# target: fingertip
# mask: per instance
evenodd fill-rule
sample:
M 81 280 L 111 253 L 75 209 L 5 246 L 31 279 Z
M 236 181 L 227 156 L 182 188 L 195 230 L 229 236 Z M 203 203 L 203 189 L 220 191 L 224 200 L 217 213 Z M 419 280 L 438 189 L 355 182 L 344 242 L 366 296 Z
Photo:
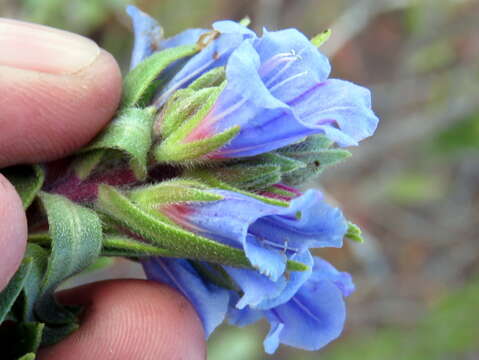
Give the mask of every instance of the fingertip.
M 184 297 L 168 286 L 143 280 L 112 280 L 86 285 L 63 293 L 60 298 L 70 304 L 86 304 L 85 312 L 82 318 L 82 324 L 79 330 L 57 345 L 44 349 L 40 353 L 40 359 L 107 359 L 178 359 L 193 360 L 206 358 L 206 348 L 202 326 L 197 314 Z
M 0 174 L 0 251 L 1 255 L 0 272 L 0 291 L 7 285 L 10 279 L 16 271 L 22 259 L 25 250 L 27 234 L 27 223 L 21 200 L 20 199 L 14 188 L 2 174 Z
M 2 95 L 2 106 L 0 110 L 0 167 L 21 163 L 31 163 L 51 160 L 65 156 L 89 142 L 113 116 L 119 103 L 121 92 L 121 74 L 117 63 L 108 52 L 101 50 L 95 60 L 89 65 L 75 73 L 58 75 L 33 71 L 6 66 L 0 66 L 0 91 Z

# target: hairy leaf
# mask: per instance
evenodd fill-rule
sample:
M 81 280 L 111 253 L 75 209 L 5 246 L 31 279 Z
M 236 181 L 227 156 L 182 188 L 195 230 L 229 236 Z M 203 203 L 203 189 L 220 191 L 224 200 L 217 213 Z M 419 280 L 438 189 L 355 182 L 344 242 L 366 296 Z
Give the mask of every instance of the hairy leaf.
M 12 307 L 21 291 L 24 285 L 29 272 L 31 271 L 32 263 L 32 259 L 28 257 L 23 259 L 23 261 L 16 273 L 10 281 L 8 285 L 4 288 L 0 294 L 0 324 L 2 323 Z
M 195 45 L 186 45 L 160 51 L 152 55 L 136 66 L 133 70 L 129 72 L 125 78 L 123 86 L 123 95 L 121 109 L 137 106 L 143 106 L 148 103 L 152 94 L 151 87 L 155 85 L 155 81 L 162 72 L 171 64 L 180 59 L 194 55 L 200 49 Z
M 92 143 L 82 150 L 83 153 L 93 151 L 93 153 L 88 154 L 84 161 L 77 165 L 77 168 L 80 173 L 80 177 L 84 177 L 85 173 L 89 173 L 94 166 L 101 160 L 102 150 L 112 150 L 119 151 L 125 154 L 129 157 L 132 169 L 138 179 L 145 179 L 147 171 L 147 158 L 152 142 L 152 128 L 154 116 L 156 110 L 150 107 L 145 109 L 135 108 L 129 108 L 120 113 L 118 117 L 114 119 Z
M 71 312 L 56 304 L 53 298 L 53 292 L 62 281 L 86 268 L 95 261 L 101 251 L 102 231 L 100 218 L 91 210 L 76 204 L 61 196 L 41 192 L 40 197 L 47 214 L 49 225 L 49 232 L 52 240 L 50 256 L 40 292 L 40 298 L 36 305 L 36 313 L 39 318 L 49 323 L 63 325 L 72 323 L 75 318 Z

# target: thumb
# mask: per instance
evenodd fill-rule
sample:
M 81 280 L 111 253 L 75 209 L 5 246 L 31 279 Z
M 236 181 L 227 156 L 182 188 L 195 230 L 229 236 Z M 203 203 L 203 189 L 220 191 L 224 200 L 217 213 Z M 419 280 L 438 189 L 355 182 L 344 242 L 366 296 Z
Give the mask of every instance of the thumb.
M 30 163 L 50 160 L 64 156 L 87 143 L 112 117 L 119 102 L 121 90 L 121 75 L 117 64 L 111 55 L 97 46 L 93 41 L 78 35 L 44 26 L 0 18 L 0 167 L 20 163 Z

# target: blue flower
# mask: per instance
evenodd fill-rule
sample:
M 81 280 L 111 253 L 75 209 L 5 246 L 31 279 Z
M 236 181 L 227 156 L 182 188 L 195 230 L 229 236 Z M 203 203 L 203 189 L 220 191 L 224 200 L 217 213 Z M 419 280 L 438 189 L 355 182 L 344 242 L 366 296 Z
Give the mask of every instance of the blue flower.
M 288 301 L 271 307 L 267 309 L 260 310 L 250 307 L 241 310 L 236 307 L 231 307 L 228 316 L 231 323 L 238 326 L 248 325 L 265 316 L 270 323 L 271 328 L 264 341 L 265 351 L 270 354 L 275 352 L 280 343 L 307 350 L 318 350 L 337 338 L 342 332 L 346 316 L 346 310 L 343 298 L 350 295 L 354 290 L 354 285 L 349 274 L 338 271 L 326 261 L 316 257 L 312 274 L 309 278 Z
M 310 264 L 312 271 L 300 272 L 292 272 L 287 286 L 278 291 L 258 279 L 260 275 L 255 270 L 233 269 L 242 275 L 237 277 L 226 265 L 224 268 L 239 290 L 221 288 L 211 282 L 195 269 L 188 260 L 180 259 L 152 258 L 142 262 L 148 279 L 168 284 L 179 291 L 192 303 L 204 326 L 206 337 L 227 317 L 231 324 L 242 327 L 251 324 L 264 317 L 270 322 L 270 330 L 264 341 L 265 351 L 271 354 L 275 352 L 280 343 L 307 350 L 318 350 L 338 337 L 343 330 L 346 314 L 344 298 L 354 292 L 354 285 L 348 273 L 338 271 L 327 262 L 317 257 L 313 259 L 308 252 L 298 259 Z M 245 305 L 240 298 L 251 295 L 241 295 L 240 292 L 247 293 L 252 291 L 258 294 L 273 290 L 276 296 L 271 300 L 258 303 Z M 205 269 L 213 270 L 204 264 Z
M 341 146 L 357 145 L 359 141 L 371 135 L 376 129 L 378 119 L 371 109 L 371 95 L 367 89 L 346 81 L 328 78 L 331 68 L 328 60 L 303 34 L 293 29 L 274 32 L 267 32 L 260 38 L 245 39 L 229 57 L 226 68 L 226 87 L 202 122 L 183 140 L 187 143 L 208 138 L 239 125 L 241 131 L 231 141 L 215 151 L 206 155 L 207 158 L 230 158 L 252 156 L 280 148 L 298 141 L 310 135 L 320 133 L 324 134 Z
M 202 322 L 206 337 L 210 335 L 216 327 L 222 323 L 225 317 L 230 296 L 228 291 L 204 280 L 187 260 L 181 259 L 152 258 L 143 261 L 143 267 L 148 279 L 167 284 L 176 289 L 186 297 L 194 307 L 198 314 Z
M 309 248 L 330 247 L 341 247 L 343 238 L 347 229 L 347 223 L 341 211 L 328 205 L 318 191 L 310 190 L 301 196 L 291 201 L 288 207 L 272 205 L 242 194 L 224 190 L 210 190 L 215 193 L 224 197 L 220 201 L 176 203 L 160 205 L 159 210 L 173 221 L 187 229 L 220 242 L 243 250 L 251 263 L 261 274 L 273 281 L 277 281 L 283 274 L 286 268 L 286 261 L 296 254 L 300 254 Z

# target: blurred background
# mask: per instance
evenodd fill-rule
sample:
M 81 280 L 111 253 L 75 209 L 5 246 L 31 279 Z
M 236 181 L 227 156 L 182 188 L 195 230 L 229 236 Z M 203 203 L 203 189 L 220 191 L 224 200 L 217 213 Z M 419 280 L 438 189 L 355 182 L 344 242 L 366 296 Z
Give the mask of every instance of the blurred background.
M 353 157 L 322 175 L 312 186 L 321 187 L 365 233 L 366 242 L 362 244 L 347 243 L 344 249 L 329 251 L 322 250 L 317 254 L 330 260 L 337 268 L 352 273 L 358 289 L 349 299 L 349 317 L 344 335 L 324 350 L 312 354 L 284 347 L 272 357 L 263 354 L 261 342 L 267 329 L 266 323 L 240 330 L 225 326 L 212 337 L 209 344 L 209 360 L 297 359 L 348 360 L 359 356 L 366 360 L 430 360 L 479 359 L 479 1 L 469 0 L 146 0 L 0 0 L 0 15 L 49 25 L 80 33 L 93 39 L 116 56 L 123 69 L 127 69 L 132 41 L 129 20 L 123 11 L 126 3 L 134 3 L 157 18 L 168 36 L 189 27 L 208 27 L 213 20 L 226 18 L 238 20 L 247 15 L 252 19 L 252 27 L 258 30 L 265 26 L 271 30 L 296 26 L 310 37 L 330 27 L 333 31 L 331 39 L 321 49 L 332 59 L 334 76 L 356 82 L 372 89 L 374 108 L 382 120 L 377 133 L 353 151 Z M 140 276 L 138 269 L 120 262 L 108 270 L 86 274 L 86 280 L 115 276 Z

